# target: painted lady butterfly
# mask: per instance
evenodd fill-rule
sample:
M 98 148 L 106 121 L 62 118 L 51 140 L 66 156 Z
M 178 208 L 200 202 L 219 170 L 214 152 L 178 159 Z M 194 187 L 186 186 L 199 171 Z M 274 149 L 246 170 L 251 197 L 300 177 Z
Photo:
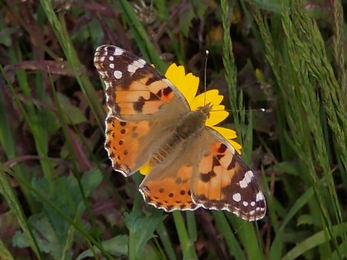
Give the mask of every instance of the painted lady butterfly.
M 192 112 L 186 99 L 174 85 L 154 68 L 142 59 L 118 47 L 109 45 L 104 45 L 97 48 L 94 59 L 94 63 L 106 85 L 106 102 L 109 110 L 106 121 L 106 136 L 105 147 L 112 162 L 113 168 L 127 177 L 149 162 L 151 170 L 140 185 L 139 190 L 147 203 L 169 212 L 175 210 L 194 210 L 199 207 L 209 209 L 230 211 L 245 220 L 253 221 L 263 218 L 266 212 L 266 200 L 256 181 L 253 173 L 241 159 L 227 140 L 210 127 L 204 125 L 209 115 L 212 105 L 208 104 Z

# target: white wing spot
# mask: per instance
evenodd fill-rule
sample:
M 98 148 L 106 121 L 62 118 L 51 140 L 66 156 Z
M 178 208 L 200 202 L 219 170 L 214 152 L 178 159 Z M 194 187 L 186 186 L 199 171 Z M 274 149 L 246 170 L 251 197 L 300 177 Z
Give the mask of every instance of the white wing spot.
M 118 70 L 115 70 L 114 73 L 113 72 L 115 78 L 117 79 L 121 79 L 122 77 L 122 72 Z
M 141 67 L 141 68 L 145 66 L 144 65 L 146 64 L 146 61 L 140 58 L 136 61 L 144 66 Z M 139 65 L 139 67 L 140 67 L 140 66 Z
M 112 63 L 110 63 L 109 66 L 110 69 L 114 69 L 115 67 L 116 66 Z
M 109 56 L 109 61 L 114 61 L 114 57 L 113 56 Z
M 135 66 L 131 64 L 129 65 L 128 66 L 128 72 L 133 73 L 135 73 L 138 68 L 138 67 Z
M 146 62 L 142 59 L 138 58 L 140 59 L 134 61 L 133 63 L 128 65 L 128 72 L 133 73 L 135 73 L 137 69 L 142 68 L 145 66 Z
M 250 203 L 253 208 L 255 206 L 255 202 L 253 201 Z
M 114 53 L 115 56 L 118 56 L 123 54 L 124 52 L 124 50 L 120 48 L 117 48 L 116 46 Z
M 238 216 L 240 216 L 240 212 L 238 211 L 233 211 L 234 214 Z
M 248 202 L 247 201 L 243 201 L 243 204 L 246 208 L 248 206 Z
M 256 195 L 256 202 L 264 200 L 264 197 L 261 191 L 259 191 Z
M 239 180 L 239 184 L 241 188 L 245 188 L 247 187 L 250 182 L 251 184 L 252 179 L 254 176 L 253 172 L 251 171 L 247 171 L 244 176 L 244 177 L 240 182 Z
M 233 196 L 233 200 L 237 202 L 241 201 L 241 194 L 239 193 L 235 193 Z

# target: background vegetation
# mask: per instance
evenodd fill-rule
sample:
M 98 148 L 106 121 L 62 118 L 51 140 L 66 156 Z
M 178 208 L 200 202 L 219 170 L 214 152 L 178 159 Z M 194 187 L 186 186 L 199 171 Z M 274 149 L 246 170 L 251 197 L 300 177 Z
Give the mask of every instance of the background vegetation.
M 274 259 L 346 259 L 347 247 L 346 197 L 347 177 L 347 100 L 345 39 L 346 25 L 341 1 L 316 0 L 258 1 L 195 0 L 177 1 L 154 0 L 145 3 L 140 1 L 106 0 L 72 2 L 68 0 L 16 1 L 5 0 L 0 3 L 0 93 L 0 259 Z M 229 213 L 201 210 L 166 214 L 143 203 L 137 187 L 142 177 L 138 173 L 127 179 L 112 170 L 103 145 L 104 137 L 103 128 L 105 115 L 102 85 L 92 61 L 95 48 L 104 43 L 110 43 L 127 49 L 151 62 L 163 73 L 170 62 L 184 64 L 187 70 L 203 77 L 204 73 L 205 48 L 210 52 L 207 68 L 207 87 L 219 89 L 231 114 L 225 124 L 237 130 L 243 147 L 243 157 L 258 174 L 268 199 L 268 215 L 256 223 L 248 223 Z

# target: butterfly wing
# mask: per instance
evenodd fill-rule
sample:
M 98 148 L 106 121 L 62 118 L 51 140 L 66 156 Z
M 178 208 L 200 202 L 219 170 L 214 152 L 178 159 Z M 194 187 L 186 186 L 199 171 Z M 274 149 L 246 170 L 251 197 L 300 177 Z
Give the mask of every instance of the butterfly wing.
M 120 48 L 108 45 L 98 47 L 96 51 L 94 63 L 106 85 L 106 101 L 109 111 L 106 121 L 106 138 L 105 147 L 113 164 L 114 169 L 121 172 L 126 176 L 132 174 L 153 157 L 154 152 L 165 147 L 165 143 L 175 130 L 175 125 L 179 118 L 190 111 L 188 103 L 179 91 L 163 76 L 143 60 Z M 206 127 L 201 133 L 178 144 L 167 156 L 163 161 L 155 165 L 139 187 L 141 192 L 148 203 L 168 211 L 177 209 L 184 210 L 193 210 L 201 206 L 208 209 L 218 209 L 227 210 L 247 220 L 257 220 L 264 216 L 266 209 L 266 202 L 263 194 L 259 189 L 253 174 L 236 153 L 231 145 L 219 134 L 213 130 Z
M 112 115 L 108 115 L 106 122 L 106 134 L 105 149 L 107 150 L 109 158 L 111 159 L 113 168 L 117 171 L 121 172 L 124 176 L 129 176 L 135 172 L 149 161 L 153 155 L 159 148 L 169 137 L 175 127 L 171 126 L 173 122 L 168 122 L 163 124 L 162 120 L 158 119 L 138 121 L 121 121 Z
M 192 198 L 195 203 L 208 209 L 227 210 L 246 220 L 252 221 L 260 219 L 264 217 L 266 210 L 266 201 L 264 196 L 258 185 L 253 172 L 248 167 L 235 151 L 228 141 L 212 128 L 206 127 L 201 136 L 201 141 L 207 145 L 202 146 L 202 155 L 199 161 L 198 170 L 194 172 L 191 182 L 191 188 Z
M 266 209 L 266 203 L 264 195 L 259 188 L 253 173 L 236 153 L 234 148 L 217 132 L 210 128 L 206 127 L 198 137 L 192 138 L 179 145 L 176 150 L 176 154 L 172 154 L 162 163 L 154 167 L 141 184 L 139 188 L 146 202 L 158 208 L 164 209 L 169 212 L 175 210 L 193 210 L 199 207 L 203 207 L 207 209 L 222 210 L 227 210 L 246 220 L 252 221 L 260 219 L 265 215 Z
M 197 167 L 196 159 L 198 159 L 197 154 L 192 153 L 191 139 L 190 142 L 182 142 L 178 144 L 174 151 L 172 151 L 164 161 L 154 166 L 139 186 L 139 190 L 147 203 L 164 210 L 168 212 L 175 210 L 194 210 L 199 207 L 198 205 L 193 202 L 191 195 L 191 177 L 193 176 L 193 172 L 196 171 Z
M 118 47 L 110 45 L 104 45 L 97 48 L 94 59 L 94 64 L 104 81 L 106 86 L 106 103 L 109 109 L 109 113 L 123 121 L 135 121 L 150 120 L 163 116 L 178 115 L 183 114 L 189 111 L 189 106 L 185 98 L 173 84 L 144 60 Z
M 132 54 L 118 47 L 109 45 L 104 45 L 97 48 L 94 59 L 94 63 L 98 71 L 104 80 L 106 87 L 106 101 L 109 111 L 106 120 L 106 138 L 105 147 L 112 162 L 113 168 L 127 177 L 136 171 L 150 159 L 156 149 L 161 146 L 172 132 L 176 123 L 179 118 L 190 110 L 186 100 L 176 87 L 155 69 L 143 60 Z
M 129 176 L 147 162 L 151 158 L 150 150 L 144 150 L 145 146 L 149 146 L 151 144 L 143 145 L 143 141 L 144 137 L 149 135 L 151 126 L 150 121 L 129 122 L 121 121 L 113 116 L 108 116 L 106 120 L 106 130 L 105 132 L 106 136 L 105 147 L 112 162 L 112 165 L 115 170 L 121 172 L 124 176 Z

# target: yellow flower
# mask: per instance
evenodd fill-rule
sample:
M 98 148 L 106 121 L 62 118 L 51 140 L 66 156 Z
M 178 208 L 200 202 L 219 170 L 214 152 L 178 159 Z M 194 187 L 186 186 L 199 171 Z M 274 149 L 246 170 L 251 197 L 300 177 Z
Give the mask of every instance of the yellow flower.
M 186 99 L 189 104 L 192 111 L 204 106 L 209 102 L 212 106 L 210 113 L 210 117 L 206 120 L 205 125 L 211 127 L 222 135 L 235 149 L 240 155 L 242 146 L 234 140 L 237 136 L 235 131 L 227 128 L 221 127 L 214 126 L 221 122 L 229 116 L 229 112 L 225 111 L 225 106 L 220 104 L 224 97 L 220 95 L 217 89 L 207 91 L 197 96 L 196 95 L 198 89 L 199 83 L 199 78 L 193 75 L 192 73 L 186 74 L 183 66 L 177 66 L 176 64 L 172 64 L 168 69 L 165 74 L 166 78 L 170 80 L 180 91 Z M 152 167 L 148 164 L 147 164 L 140 169 L 141 174 L 147 175 Z

